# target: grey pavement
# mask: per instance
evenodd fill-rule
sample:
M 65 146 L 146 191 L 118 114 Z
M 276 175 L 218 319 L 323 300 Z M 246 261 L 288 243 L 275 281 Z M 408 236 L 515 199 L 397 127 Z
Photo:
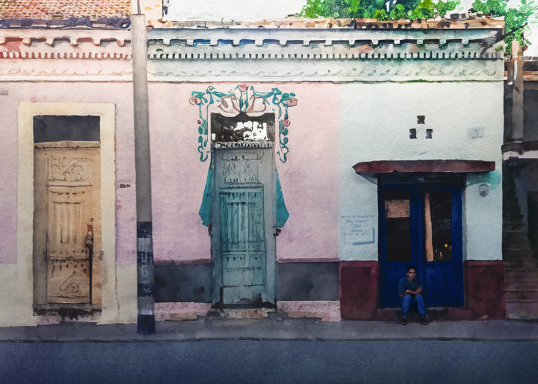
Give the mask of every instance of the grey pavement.
M 0 384 L 49 384 L 66 383 L 89 384 L 152 384 L 211 384 L 216 383 L 229 384 L 313 384 L 342 383 L 373 384 L 536 384 L 538 373 L 538 342 L 426 341 L 217 341 L 101 343 L 76 342 L 62 343 L 0 343 Z
M 192 321 L 173 321 L 157 322 L 155 335 L 139 335 L 136 331 L 136 324 L 122 324 L 100 325 L 89 323 L 67 322 L 61 324 L 30 327 L 10 327 L 0 328 L 0 343 L 11 342 L 167 342 L 179 342 L 221 340 L 306 341 L 406 341 L 410 340 L 483 341 L 497 342 L 510 341 L 538 341 L 538 322 L 532 322 L 509 320 L 469 321 L 434 321 L 427 325 L 421 325 L 417 322 L 411 322 L 405 327 L 396 322 L 374 321 L 352 321 L 326 322 L 315 319 L 293 319 L 281 317 L 253 320 L 247 319 L 200 318 Z

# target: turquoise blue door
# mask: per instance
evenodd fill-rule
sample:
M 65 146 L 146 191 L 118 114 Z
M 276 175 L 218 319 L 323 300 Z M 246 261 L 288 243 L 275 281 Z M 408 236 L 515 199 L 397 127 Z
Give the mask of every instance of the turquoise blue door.
M 273 306 L 276 300 L 276 241 L 273 235 L 277 225 L 276 216 L 276 184 L 273 142 L 255 143 L 247 142 L 243 143 L 233 142 L 230 148 L 214 148 L 213 153 L 211 177 L 211 225 L 210 229 L 212 262 L 212 305 L 240 305 Z
M 222 298 L 224 304 L 251 304 L 262 300 L 262 295 L 265 291 L 265 239 L 263 205 L 263 189 L 225 191 L 220 192 L 221 220 L 221 248 L 223 264 L 223 293 Z
M 400 307 L 400 298 L 398 291 L 399 279 L 406 277 L 406 271 L 409 266 L 414 266 L 421 281 L 426 305 L 430 307 L 451 306 L 463 306 L 462 228 L 462 192 L 456 185 L 400 184 L 379 185 L 379 209 L 380 227 L 379 246 L 380 268 L 380 307 Z

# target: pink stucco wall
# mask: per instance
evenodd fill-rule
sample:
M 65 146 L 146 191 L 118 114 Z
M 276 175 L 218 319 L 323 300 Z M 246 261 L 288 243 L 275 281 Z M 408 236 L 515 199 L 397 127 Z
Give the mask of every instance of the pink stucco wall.
M 337 126 L 338 116 L 338 85 L 320 84 L 289 83 L 273 84 L 260 83 L 254 85 L 257 91 L 270 91 L 274 86 L 285 92 L 294 92 L 299 101 L 298 106 L 289 109 L 290 128 L 289 139 L 290 154 L 285 164 L 276 160 L 284 196 L 290 217 L 277 240 L 277 256 L 280 261 L 335 260 L 338 256 L 338 163 L 339 159 Z M 152 166 L 152 183 L 154 242 L 154 259 L 159 263 L 209 262 L 211 258 L 209 235 L 198 214 L 203 195 L 209 162 L 200 162 L 197 147 L 198 134 L 197 129 L 198 107 L 188 103 L 192 91 L 204 91 L 210 84 L 218 90 L 227 91 L 235 87 L 235 83 L 191 84 L 151 83 L 149 87 Z
M 197 147 L 198 134 L 197 129 L 198 107 L 189 104 L 190 93 L 194 90 L 204 90 L 208 85 L 157 83 L 150 83 L 149 88 L 151 154 L 152 168 L 152 199 L 154 258 L 156 262 L 167 262 L 174 263 L 210 260 L 210 241 L 207 228 L 203 226 L 198 213 L 202 199 L 210 161 L 200 162 Z
M 323 83 L 288 83 L 279 85 L 280 90 L 295 93 L 299 101 L 297 106 L 289 109 L 289 116 L 291 123 L 288 134 L 290 151 L 287 162 L 283 164 L 277 159 L 277 165 L 284 197 L 290 216 L 277 240 L 277 260 L 282 261 L 301 261 L 330 259 L 334 260 L 338 258 L 339 167 L 338 131 L 339 113 L 339 104 L 338 85 Z
M 277 240 L 277 256 L 281 261 L 326 260 L 337 258 L 338 171 L 337 129 L 338 103 L 337 85 L 324 84 L 285 83 L 281 84 L 255 84 L 256 90 L 267 91 L 276 86 L 284 92 L 294 92 L 299 101 L 298 106 L 289 109 L 290 126 L 289 143 L 290 152 L 286 164 L 277 161 L 284 196 L 290 217 Z M 202 261 L 210 262 L 210 243 L 207 228 L 202 225 L 198 212 L 202 199 L 209 162 L 200 163 L 197 148 L 197 132 L 198 108 L 188 103 L 191 92 L 205 90 L 209 84 L 189 84 L 151 83 L 149 87 L 152 164 L 152 184 L 155 261 L 162 263 L 176 263 Z M 0 239 L 0 263 L 16 263 L 17 129 L 17 111 L 19 102 L 97 102 L 114 103 L 116 107 L 116 257 L 117 263 L 136 263 L 136 226 L 134 148 L 132 102 L 132 85 L 128 83 L 109 83 L 1 83 L 0 88 L 10 91 L 8 96 L 2 96 L 3 112 L 0 116 L 0 123 L 2 127 L 0 181 L 0 226 L 3 230 Z M 218 89 L 228 90 L 236 84 L 213 84 Z M 120 184 L 131 186 L 121 189 Z
M 0 95 L 0 103 L 1 107 L 0 120 L 1 137 L 0 144 L 0 226 L 2 229 L 0 236 L 0 263 L 16 263 L 16 241 L 17 211 L 16 207 L 17 201 L 17 141 L 18 133 L 17 116 L 18 100 L 20 92 L 19 85 L 0 83 L 0 89 L 9 92 L 9 95 Z
M 2 229 L 0 236 L 0 263 L 16 263 L 17 167 L 18 106 L 20 102 L 33 102 L 114 103 L 116 107 L 116 257 L 117 263 L 136 263 L 136 222 L 133 119 L 132 94 L 132 84 L 119 82 L 87 83 L 45 83 L 19 82 L 17 83 L 0 83 L 0 88 L 9 91 L 9 96 L 0 96 L 3 110 L 0 114 L 0 125 L 2 129 L 2 139 L 0 143 L 1 164 L 0 169 L 0 225 Z M 131 184 L 130 188 L 119 188 L 120 183 Z

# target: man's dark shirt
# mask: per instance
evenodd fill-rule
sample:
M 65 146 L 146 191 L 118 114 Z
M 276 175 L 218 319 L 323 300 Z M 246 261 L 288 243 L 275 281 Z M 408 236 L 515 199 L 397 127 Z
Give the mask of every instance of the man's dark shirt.
M 400 296 L 404 294 L 406 290 L 409 290 L 414 291 L 420 286 L 421 286 L 419 279 L 417 278 L 416 277 L 414 281 L 410 282 L 407 277 L 400 279 L 399 286 L 399 292 Z

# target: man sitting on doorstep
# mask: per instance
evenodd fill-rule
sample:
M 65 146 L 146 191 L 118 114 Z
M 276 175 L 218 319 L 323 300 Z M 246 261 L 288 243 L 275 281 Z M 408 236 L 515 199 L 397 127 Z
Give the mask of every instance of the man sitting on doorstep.
M 407 325 L 407 316 L 411 305 L 415 303 L 421 320 L 421 325 L 428 325 L 428 320 L 426 314 L 426 309 L 424 301 L 421 295 L 422 288 L 419 279 L 417 278 L 416 269 L 411 265 L 407 270 L 407 277 L 400 280 L 399 285 L 399 293 L 402 298 L 402 316 L 401 325 Z

